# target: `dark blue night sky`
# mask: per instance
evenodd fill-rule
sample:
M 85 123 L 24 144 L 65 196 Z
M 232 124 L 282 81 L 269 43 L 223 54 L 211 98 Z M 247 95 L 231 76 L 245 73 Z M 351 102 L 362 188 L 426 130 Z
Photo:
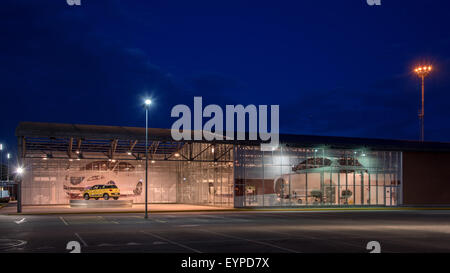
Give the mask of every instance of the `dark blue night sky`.
M 379 7 L 368 6 L 365 0 L 267 1 L 117 1 L 81 0 L 81 7 L 68 6 L 65 0 L 32 1 L 8 0 L 2 2 L 0 8 L 0 55 L 1 99 L 0 140 L 15 148 L 14 131 L 19 121 L 30 121 L 135 126 L 143 126 L 145 118 L 141 103 L 145 95 L 151 95 L 155 102 L 150 111 L 150 126 L 169 128 L 174 120 L 170 116 L 171 107 L 180 103 L 193 105 L 193 96 L 203 96 L 203 104 L 280 104 L 280 132 L 289 133 L 403 139 L 418 139 L 419 129 L 417 114 L 420 106 L 419 79 L 412 72 L 415 65 L 422 62 L 434 65 L 434 72 L 427 78 L 425 105 L 425 140 L 450 141 L 450 1 L 413 1 L 383 0 Z

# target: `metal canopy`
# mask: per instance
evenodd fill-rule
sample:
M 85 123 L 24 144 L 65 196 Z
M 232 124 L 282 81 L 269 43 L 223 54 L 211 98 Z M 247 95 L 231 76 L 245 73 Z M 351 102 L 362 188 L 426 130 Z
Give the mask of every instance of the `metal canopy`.
M 48 123 L 36 122 L 20 122 L 16 130 L 16 136 L 21 136 L 41 138 L 71 138 L 69 137 L 85 139 L 110 139 L 133 140 L 145 141 L 145 128 L 134 127 L 112 126 L 85 125 L 73 124 Z M 172 140 L 169 128 L 168 129 L 149 128 L 149 140 Z
M 21 122 L 16 129 L 16 133 L 21 157 L 41 157 L 45 155 L 50 157 L 83 158 L 91 154 L 100 157 L 113 159 L 119 157 L 133 159 L 142 159 L 145 155 L 145 128 L 116 126 L 108 126 L 28 122 Z M 365 149 L 399 151 L 427 151 L 450 152 L 450 143 L 428 142 L 395 140 L 320 136 L 280 134 L 280 142 L 290 147 L 323 147 L 345 149 Z M 149 158 L 155 160 L 172 158 L 186 143 L 199 142 L 205 143 L 207 141 L 190 141 L 178 142 L 173 140 L 169 129 L 149 128 Z M 262 141 L 247 141 L 223 140 L 209 143 L 216 143 L 246 145 L 259 145 Z M 177 160 L 181 160 L 185 156 L 180 156 Z
M 23 157 L 34 155 L 39 155 L 53 157 L 82 158 L 92 154 L 101 155 L 108 158 L 113 159 L 119 156 L 132 156 L 136 158 L 145 158 L 145 141 L 134 141 L 114 139 L 107 140 L 97 139 L 89 139 L 85 138 L 81 139 L 56 137 L 47 138 L 41 137 L 22 137 Z M 163 159 L 176 152 L 184 145 L 180 142 L 158 141 L 149 141 L 149 159 Z
M 19 148 L 22 158 L 29 157 L 51 157 L 75 159 L 90 158 L 105 158 L 114 159 L 119 157 L 122 159 L 140 159 L 145 158 L 145 128 L 127 127 L 84 125 L 47 123 L 21 122 L 15 131 L 19 142 Z M 170 130 L 150 128 L 149 131 L 149 141 L 148 145 L 149 153 L 149 159 L 161 160 L 169 158 L 183 147 L 183 142 L 176 142 L 171 139 Z

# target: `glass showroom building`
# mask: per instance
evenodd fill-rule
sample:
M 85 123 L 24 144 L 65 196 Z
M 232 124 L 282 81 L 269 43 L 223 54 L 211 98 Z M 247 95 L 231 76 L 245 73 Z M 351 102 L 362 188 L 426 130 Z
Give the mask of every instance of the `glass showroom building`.
M 446 143 L 424 143 L 420 142 L 334 137 L 291 135 L 280 135 L 281 144 L 277 150 L 262 152 L 257 141 L 202 141 L 174 142 L 168 129 L 149 129 L 148 161 L 149 165 L 149 187 L 148 194 L 150 203 L 179 203 L 241 208 L 245 207 L 388 206 L 411 205 L 450 205 L 450 188 L 446 167 L 450 160 L 450 145 Z M 16 130 L 21 163 L 27 169 L 22 179 L 20 199 L 23 205 L 51 205 L 70 204 L 75 200 L 84 200 L 84 190 L 95 185 L 116 185 L 120 190 L 120 199 L 139 204 L 144 202 L 145 160 L 145 128 L 21 122 Z

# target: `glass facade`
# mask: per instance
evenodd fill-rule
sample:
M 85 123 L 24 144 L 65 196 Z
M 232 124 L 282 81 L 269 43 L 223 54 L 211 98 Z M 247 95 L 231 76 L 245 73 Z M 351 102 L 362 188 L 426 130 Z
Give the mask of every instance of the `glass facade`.
M 135 203 L 144 203 L 145 164 L 145 160 L 112 160 L 80 159 L 82 160 L 56 159 L 28 158 L 24 160 L 27 170 L 23 179 L 22 188 L 23 205 L 62 204 L 69 204 L 69 200 L 83 199 L 83 193 L 86 189 L 95 185 L 103 185 L 114 184 L 120 189 L 120 200 L 126 199 L 131 200 Z M 177 168 L 178 162 L 160 161 L 156 161 L 151 164 L 149 160 L 149 182 L 148 199 L 150 203 L 176 203 L 176 198 Z
M 141 204 L 145 202 L 145 160 L 129 159 L 79 159 L 35 157 L 22 159 L 27 169 L 23 178 L 22 189 L 23 205 L 64 205 L 69 204 L 71 200 L 83 199 L 85 191 L 96 185 L 106 186 L 114 184 L 120 191 L 120 200 L 131 200 L 135 204 Z M 181 203 L 233 207 L 233 145 L 197 143 L 184 145 L 169 158 L 149 159 L 148 190 L 148 203 Z M 89 156 L 96 156 L 94 153 Z
M 312 148 L 292 147 L 288 145 L 281 145 L 277 150 L 266 152 L 260 151 L 260 146 L 255 146 L 209 143 L 180 143 L 178 151 L 167 156 L 149 160 L 149 186 L 148 195 L 150 203 L 180 203 L 232 207 L 294 207 L 317 206 L 399 206 L 401 175 L 401 152 L 385 151 L 338 149 L 320 147 Z M 139 159 L 86 159 L 52 158 L 23 158 L 27 170 L 23 179 L 22 197 L 24 205 L 59 204 L 69 204 L 70 200 L 83 199 L 83 191 L 95 185 L 104 185 L 115 184 L 120 190 L 120 199 L 132 200 L 136 204 L 144 204 L 145 160 Z
M 299 148 L 283 145 L 276 150 L 268 152 L 261 151 L 259 146 L 240 146 L 236 147 L 235 178 L 235 207 L 293 207 L 316 206 L 395 206 L 399 204 L 399 192 L 401 180 L 401 152 L 358 150 L 346 150 L 323 148 Z
M 196 156 L 194 160 L 187 160 L 180 162 L 180 172 L 178 188 L 178 202 L 181 203 L 218 206 L 233 207 L 233 145 L 202 143 L 196 143 L 191 145 L 185 145 L 180 153 L 182 157 L 189 158 Z

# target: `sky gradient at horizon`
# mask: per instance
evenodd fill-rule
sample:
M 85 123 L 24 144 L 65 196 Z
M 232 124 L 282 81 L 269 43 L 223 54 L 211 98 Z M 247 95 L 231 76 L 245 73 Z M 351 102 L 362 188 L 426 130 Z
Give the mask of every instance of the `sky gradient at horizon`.
M 434 68 L 426 83 L 425 112 L 425 138 L 434 141 L 450 141 L 450 103 L 450 24 L 448 18 L 450 3 L 446 1 L 383 1 L 381 6 L 368 6 L 365 0 L 351 1 L 145 1 L 95 1 L 81 0 L 81 6 L 68 6 L 65 1 L 39 1 L 5 0 L 0 11 L 0 38 L 0 71 L 2 86 L 2 118 L 0 122 L 0 141 L 15 150 L 14 130 L 19 121 L 30 121 L 129 126 L 143 126 L 145 119 L 141 105 L 143 97 L 152 96 L 154 103 L 150 111 L 150 127 L 169 128 L 175 119 L 170 117 L 171 108 L 180 103 L 192 106 L 194 96 L 203 96 L 203 104 L 256 104 L 280 104 L 280 131 L 284 133 L 402 139 L 418 139 L 419 135 L 420 81 L 413 71 L 415 65 L 421 63 L 432 64 Z

